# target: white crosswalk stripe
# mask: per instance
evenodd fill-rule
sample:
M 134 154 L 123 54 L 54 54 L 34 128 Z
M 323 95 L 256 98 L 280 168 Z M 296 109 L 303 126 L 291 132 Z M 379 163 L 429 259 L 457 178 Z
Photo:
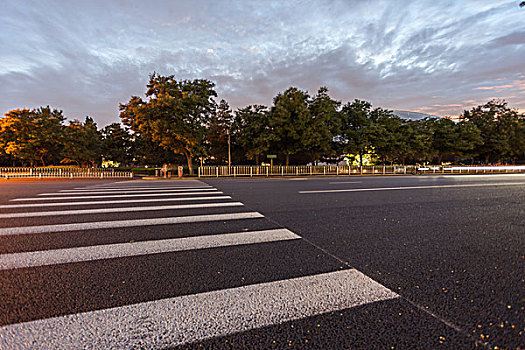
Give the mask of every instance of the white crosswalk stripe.
M 85 199 L 108 198 L 118 198 L 141 197 L 148 197 L 171 196 L 199 195 L 203 195 L 203 192 L 195 192 L 191 191 L 193 192 L 162 193 L 134 194 L 110 195 L 86 196 L 59 197 L 44 197 L 22 198 L 17 198 L 10 201 L 35 201 L 56 200 Z M 206 192 L 206 194 L 223 194 L 223 192 L 218 191 L 214 189 L 213 192 L 211 191 Z
M 155 189 L 141 190 L 129 191 L 125 189 L 118 191 L 124 193 L 134 193 L 132 194 L 139 193 L 164 193 L 183 192 L 187 192 L 210 191 L 217 191 L 213 188 L 187 188 L 183 189 Z M 104 194 L 108 194 L 108 191 L 95 191 L 91 192 L 79 192 L 57 193 L 42 193 L 37 196 L 56 196 L 79 195 L 83 195 Z M 112 191 L 110 194 L 116 193 Z
M 248 244 L 296 239 L 301 238 L 287 229 L 268 230 L 215 235 L 210 235 L 151 241 L 105 245 L 64 249 L 18 253 L 2 255 L 0 259 L 0 270 L 4 270 L 29 267 L 104 259 L 171 252 Z
M 103 190 L 108 192 L 115 191 L 122 191 L 127 190 L 125 191 L 146 190 L 159 190 L 159 188 L 145 187 L 119 187 L 115 188 L 114 186 L 109 188 L 97 188 L 91 189 L 79 188 L 63 190 L 60 190 L 59 193 L 72 192 L 87 192 Z M 185 186 L 169 186 L 160 188 L 161 190 L 170 189 L 188 189 L 195 188 L 193 189 L 208 188 L 212 188 L 212 186 L 193 186 L 189 187 Z
M 0 228 L 0 236 L 47 233 L 83 230 L 90 230 L 114 228 L 131 227 L 159 225 L 166 225 L 212 221 L 238 220 L 243 219 L 263 218 L 264 216 L 257 212 L 244 212 L 240 213 L 214 214 L 171 217 L 148 219 L 127 220 L 105 221 L 64 224 L 14 227 Z
M 179 205 L 158 206 L 142 207 L 134 207 L 112 208 L 91 209 L 58 211 L 34 212 L 14 213 L 0 214 L 0 219 L 5 218 L 32 217 L 39 216 L 51 216 L 70 215 L 93 214 L 127 212 L 149 211 L 168 210 L 186 209 L 207 208 L 227 207 L 242 206 L 243 204 L 239 202 L 226 202 L 222 203 L 191 204 Z
M 161 238 L 150 236 L 131 242 L 123 237 L 112 243 L 82 243 L 81 247 L 69 242 L 42 250 L 20 251 L 0 254 L 0 273 L 22 272 L 37 269 L 54 269 L 67 268 L 72 264 L 100 264 L 121 259 L 139 259 L 166 254 L 168 261 L 175 263 L 177 254 L 204 254 L 215 250 L 226 253 L 228 249 L 244 249 L 252 245 L 306 243 L 294 232 L 264 220 L 264 215 L 255 211 L 238 210 L 244 206 L 210 185 L 195 180 L 183 182 L 163 182 L 127 181 L 40 194 L 30 198 L 14 198 L 12 202 L 33 201 L 37 203 L 16 203 L 1 205 L 0 219 L 34 218 L 15 227 L 0 227 L 0 237 L 7 236 L 11 239 L 31 238 L 50 233 L 82 235 L 86 242 L 99 235 L 102 228 L 111 234 L 113 229 L 152 226 L 155 235 L 155 226 L 166 228 Z M 398 295 L 353 268 L 329 272 L 277 280 L 172 297 L 85 312 L 67 313 L 63 316 L 36 318 L 28 322 L 11 323 L 0 327 L 0 348 L 32 349 L 107 348 L 158 348 L 181 345 L 285 322 L 399 297 Z M 132 212 L 148 217 L 111 220 L 104 215 Z M 242 230 L 225 232 L 218 224 L 240 223 Z M 76 218 L 86 214 L 97 214 L 100 221 L 78 222 Z M 55 224 L 34 225 L 35 219 L 53 217 Z M 250 228 L 257 222 L 261 224 L 262 219 L 270 228 Z M 59 209 L 68 206 L 91 206 L 86 209 Z M 165 236 L 176 227 L 179 233 L 174 236 Z M 10 211 L 29 207 L 32 211 Z M 199 231 L 199 227 L 207 223 L 206 231 Z M 191 202 L 170 205 L 163 202 Z M 184 233 L 186 226 L 178 224 L 194 224 Z M 186 210 L 192 210 L 190 216 Z
M 117 204 L 130 204 L 141 203 L 162 202 L 185 201 L 197 201 L 220 200 L 226 200 L 232 198 L 229 196 L 209 196 L 205 197 L 185 197 L 169 198 L 141 199 L 115 200 L 93 201 L 65 202 L 53 203 L 41 203 L 19 204 L 0 205 L 0 209 L 22 208 L 39 207 L 71 206 L 79 206 Z
M 137 304 L 5 326 L 0 328 L 0 341 L 7 348 L 29 349 L 33 348 L 48 349 L 68 349 L 73 345 L 78 348 L 155 348 L 170 347 L 280 323 L 375 302 L 397 298 L 396 294 L 356 270 L 352 269 L 329 273 L 222 290 L 159 300 Z M 30 339 L 30 342 L 22 342 L 21 339 Z

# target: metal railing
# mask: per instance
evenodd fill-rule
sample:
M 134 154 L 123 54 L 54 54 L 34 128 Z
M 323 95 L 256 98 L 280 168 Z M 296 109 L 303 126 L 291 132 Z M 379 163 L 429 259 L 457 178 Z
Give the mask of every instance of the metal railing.
M 237 166 L 204 166 L 198 168 L 198 177 L 230 177 L 279 176 L 296 176 L 319 175 L 395 175 L 418 174 L 442 174 L 483 173 L 498 173 L 525 172 L 525 166 L 428 166 L 424 167 L 411 165 L 404 166 L 400 165 L 387 166 L 379 165 L 358 167 L 360 166 L 337 166 L 333 165 L 321 166 L 250 166 L 241 165 Z
M 94 168 L 76 168 L 62 167 L 58 168 L 48 167 L 35 168 L 21 167 L 7 167 L 3 168 L 0 168 L 0 178 L 10 179 L 11 178 L 89 178 L 133 178 L 133 172 L 121 171 L 115 171 L 114 169 Z

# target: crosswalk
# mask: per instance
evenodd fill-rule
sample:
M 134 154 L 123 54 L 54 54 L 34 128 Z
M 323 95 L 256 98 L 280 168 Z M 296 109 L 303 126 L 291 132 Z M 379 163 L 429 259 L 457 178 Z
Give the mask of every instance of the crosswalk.
M 265 216 L 209 185 L 196 180 L 180 181 L 128 181 L 69 189 L 23 198 L 16 198 L 0 206 L 0 332 L 0 349 L 141 348 L 161 348 L 188 344 L 380 301 L 395 299 L 398 295 L 354 269 L 347 268 L 303 240 L 299 235 L 268 220 Z

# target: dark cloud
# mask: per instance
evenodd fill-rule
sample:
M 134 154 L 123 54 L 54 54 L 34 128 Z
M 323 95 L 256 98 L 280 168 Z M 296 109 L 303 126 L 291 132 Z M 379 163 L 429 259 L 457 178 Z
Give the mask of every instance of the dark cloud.
M 31 2 L 27 1 L 11 2 L 5 6 L 0 24 L 0 113 L 13 108 L 47 105 L 63 109 L 70 119 L 91 115 L 102 125 L 118 121 L 118 105 L 134 95 L 143 95 L 149 74 L 155 71 L 161 74 L 172 74 L 181 79 L 208 78 L 215 82 L 221 98 L 227 99 L 234 108 L 250 104 L 270 104 L 276 94 L 291 85 L 315 93 L 320 86 L 328 86 L 333 96 L 345 102 L 357 98 L 371 100 L 375 105 L 393 109 L 416 110 L 443 115 L 458 114 L 464 109 L 493 97 L 507 98 L 511 105 L 524 110 L 525 30 L 523 15 L 512 1 L 494 1 L 483 3 L 473 0 L 454 2 L 400 0 L 395 2 L 373 1 L 206 1 L 178 2 L 100 1 L 86 2 L 68 1 Z

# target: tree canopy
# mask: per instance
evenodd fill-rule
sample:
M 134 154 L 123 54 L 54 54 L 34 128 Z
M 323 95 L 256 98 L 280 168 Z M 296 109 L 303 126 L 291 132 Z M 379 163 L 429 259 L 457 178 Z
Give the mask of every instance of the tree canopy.
M 123 123 L 131 128 L 135 133 L 146 136 L 164 148 L 185 155 L 191 175 L 193 173 L 192 158 L 202 151 L 207 128 L 210 123 L 216 104 L 213 98 L 217 96 L 212 82 L 202 79 L 177 81 L 174 76 L 163 76 L 156 74 L 151 74 L 147 87 L 146 96 L 147 100 L 143 100 L 137 96 L 133 96 L 128 103 L 120 105 L 120 116 Z
M 269 154 L 276 155 L 276 164 L 316 164 L 320 161 L 337 162 L 350 154 L 363 166 L 363 157 L 382 163 L 428 163 L 432 162 L 501 163 L 525 161 L 525 117 L 502 100 L 494 100 L 462 112 L 458 122 L 445 118 L 427 118 L 419 120 L 402 119 L 386 109 L 375 107 L 368 101 L 357 99 L 343 103 L 330 97 L 328 88 L 322 86 L 313 97 L 306 91 L 291 87 L 277 94 L 271 106 L 250 105 L 232 110 L 226 100 L 215 103 L 217 96 L 214 83 L 206 79 L 182 80 L 153 73 L 149 78 L 144 97 L 132 96 L 126 104 L 120 104 L 120 117 L 123 125 L 115 122 L 99 130 L 93 118 L 66 120 L 62 111 L 48 106 L 35 109 L 13 109 L 0 118 L 0 164 L 29 166 L 72 163 L 82 166 L 99 166 L 103 160 L 124 164 L 159 165 L 163 163 L 186 163 L 193 174 L 193 162 L 198 159 L 204 164 L 229 165 L 230 154 L 234 164 L 259 163 Z

